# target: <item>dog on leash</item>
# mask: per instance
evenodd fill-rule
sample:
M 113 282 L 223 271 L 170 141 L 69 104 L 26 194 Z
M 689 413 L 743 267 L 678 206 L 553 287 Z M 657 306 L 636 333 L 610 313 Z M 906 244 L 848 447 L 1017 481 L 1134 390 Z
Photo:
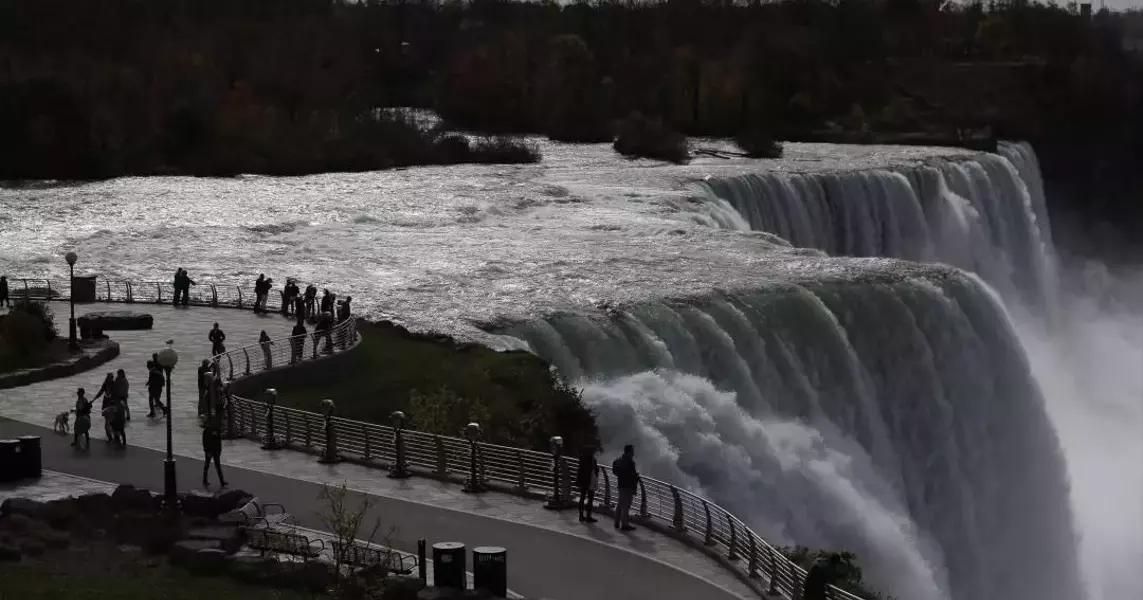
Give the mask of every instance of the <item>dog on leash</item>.
M 64 411 L 56 416 L 54 421 L 53 428 L 54 431 L 60 434 L 66 434 L 70 432 L 70 413 L 73 411 Z

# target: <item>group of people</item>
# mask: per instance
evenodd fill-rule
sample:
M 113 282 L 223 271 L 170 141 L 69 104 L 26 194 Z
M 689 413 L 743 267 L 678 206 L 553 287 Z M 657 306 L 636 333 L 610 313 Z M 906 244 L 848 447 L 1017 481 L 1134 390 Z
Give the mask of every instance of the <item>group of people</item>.
M 0 276 L 0 306 L 11 307 L 9 284 L 6 276 Z
M 180 305 L 187 306 L 189 302 L 189 289 L 191 285 L 196 285 L 195 281 L 190 278 L 186 270 L 182 268 L 178 268 L 174 276 L 173 283 L 174 294 L 173 305 Z

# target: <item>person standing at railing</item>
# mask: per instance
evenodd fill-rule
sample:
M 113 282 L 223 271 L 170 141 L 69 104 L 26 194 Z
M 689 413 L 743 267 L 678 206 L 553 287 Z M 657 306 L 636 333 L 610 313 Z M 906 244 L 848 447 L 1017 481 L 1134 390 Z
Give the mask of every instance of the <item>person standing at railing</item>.
M 630 524 L 630 509 L 638 488 L 638 484 L 640 479 L 634 459 L 634 446 L 629 444 L 624 446 L 623 454 L 613 462 L 612 469 L 617 481 L 618 497 L 618 502 L 615 515 L 615 528 L 625 531 L 632 531 L 636 528 Z
M 323 289 L 323 295 L 320 304 L 320 313 L 328 313 L 333 316 L 335 309 L 336 295 L 330 292 L 328 288 Z
M 0 306 L 11 307 L 9 287 L 7 276 L 0 276 Z
M 333 322 L 333 315 L 329 311 L 321 313 L 314 330 L 314 351 L 316 354 L 320 340 L 324 338 L 326 342 L 322 352 L 328 354 L 333 352 L 332 332 Z
M 298 323 L 304 322 L 306 315 L 306 302 L 304 296 L 299 293 L 294 300 L 294 316 Z
M 225 347 L 223 342 L 225 341 L 226 337 L 225 333 L 220 329 L 219 325 L 216 321 L 208 335 L 208 338 L 212 345 L 212 355 L 218 356 L 217 355 L 225 353 Z
M 152 418 L 155 417 L 155 409 L 157 408 L 166 414 L 167 410 L 162 401 L 162 394 L 165 384 L 165 379 L 162 371 L 158 364 L 152 361 L 148 361 L 147 365 L 148 371 L 147 385 L 149 410 L 148 417 Z
M 295 300 L 298 295 L 299 291 L 294 279 L 288 278 L 285 286 L 282 292 L 282 302 L 281 311 L 284 316 L 289 316 L 290 311 L 294 306 Z
M 315 308 L 317 289 L 313 284 L 309 284 L 306 289 L 304 298 L 305 304 L 305 311 L 304 316 L 307 318 L 314 316 L 315 312 Z
M 181 304 L 186 307 L 189 303 L 189 287 L 197 284 L 193 279 L 191 279 L 185 269 L 180 269 L 182 274 L 181 281 L 182 290 L 181 299 Z
M 839 553 L 831 553 L 828 557 L 822 556 L 818 557 L 807 572 L 803 585 L 803 600 L 829 600 L 828 587 L 839 579 L 844 564 Z
M 266 279 L 264 274 L 260 274 L 256 280 L 254 286 L 255 297 L 254 312 L 259 312 L 264 309 L 265 296 L 268 290 L 265 285 Z
M 307 332 L 305 327 L 301 318 L 299 318 L 292 331 L 290 340 L 292 351 L 291 362 L 296 363 L 302 360 Z
M 203 487 L 209 487 L 209 469 L 212 461 L 215 467 L 221 488 L 227 486 L 221 467 L 220 460 L 222 448 L 222 438 L 217 419 L 209 419 L 203 430 L 202 441 L 205 458 L 203 474 Z
M 600 469 L 595 457 L 595 448 L 585 445 L 579 458 L 576 481 L 579 493 L 578 508 L 580 522 L 593 523 L 597 521 L 592 515 L 594 505 L 595 493 L 598 487 Z
M 273 368 L 273 362 L 271 348 L 273 342 L 265 330 L 262 330 L 259 337 L 259 341 L 264 357 L 264 361 L 265 369 L 269 369 Z

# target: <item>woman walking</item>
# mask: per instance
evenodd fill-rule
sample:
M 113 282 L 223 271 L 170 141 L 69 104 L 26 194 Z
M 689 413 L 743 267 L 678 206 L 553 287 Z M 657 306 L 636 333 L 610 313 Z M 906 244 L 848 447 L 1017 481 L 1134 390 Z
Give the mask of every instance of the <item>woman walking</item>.
M 84 388 L 78 388 L 75 409 L 76 416 L 72 446 L 78 448 L 80 436 L 85 439 L 84 449 L 90 448 L 90 437 L 89 433 L 91 422 L 91 411 L 93 402 L 86 399 Z
M 123 369 L 118 369 L 114 385 L 115 401 L 121 405 L 126 421 L 130 421 L 130 413 L 128 401 L 129 389 L 129 383 Z
M 99 390 L 92 400 L 93 402 L 102 398 L 101 409 L 101 413 L 104 417 L 105 431 L 106 437 L 108 442 L 113 441 L 114 437 L 110 419 L 111 414 L 108 409 L 115 404 L 115 394 L 114 390 L 115 384 L 115 377 L 113 373 L 108 373 Z

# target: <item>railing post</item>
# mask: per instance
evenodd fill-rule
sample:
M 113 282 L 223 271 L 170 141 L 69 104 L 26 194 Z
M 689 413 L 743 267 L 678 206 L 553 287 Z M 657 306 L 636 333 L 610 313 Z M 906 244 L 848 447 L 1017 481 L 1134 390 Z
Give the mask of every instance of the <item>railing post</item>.
M 52 299 L 51 281 L 46 279 L 46 297 L 45 301 L 49 303 Z M 74 284 L 73 280 L 70 284 Z
M 518 473 L 516 489 L 517 493 L 524 494 L 527 490 L 526 467 L 525 467 L 523 451 L 518 449 L 517 448 L 515 455 L 516 457 Z
M 287 410 L 283 416 L 284 432 L 285 430 L 284 438 L 284 442 L 285 446 L 289 446 L 291 442 L 290 413 Z
M 440 436 L 434 436 L 435 447 L 437 456 L 436 475 L 441 478 L 446 478 L 448 474 L 447 453 L 443 440 Z
M 256 440 L 258 439 L 257 428 L 257 423 L 255 411 L 255 407 L 253 405 L 249 405 L 246 417 L 248 418 L 250 427 L 250 432 L 251 436 Z
M 674 529 L 681 533 L 686 531 L 683 505 L 680 492 L 673 484 L 670 488 L 672 495 L 674 508 L 672 521 Z
M 156 282 L 155 287 L 156 285 L 157 295 L 157 303 L 160 304 L 163 302 L 162 295 L 162 284 Z
M 703 505 L 705 517 L 704 545 L 711 546 L 715 544 L 713 536 L 713 523 L 709 503 L 703 499 Z
M 236 288 L 238 296 L 237 306 L 239 309 L 243 308 L 243 298 L 241 288 L 240 286 L 236 286 Z
M 305 447 L 308 449 L 312 447 L 312 443 L 310 425 L 309 412 L 303 412 L 304 430 L 305 435 L 304 440 Z
M 277 397 L 277 389 L 270 388 L 265 391 L 267 397 L 266 424 L 266 431 L 262 448 L 264 450 L 276 450 L 281 447 L 278 443 L 275 435 L 274 426 L 274 412 L 276 407 Z
M 727 556 L 727 560 L 734 561 L 739 559 L 737 545 L 737 534 L 733 518 L 727 513 L 723 513 L 725 514 L 730 533 L 729 547 Z
M 210 284 L 212 295 L 211 306 L 217 308 L 218 306 L 218 299 L 217 288 L 215 284 Z
M 543 508 L 551 510 L 561 510 L 576 506 L 571 502 L 570 493 L 565 494 L 566 461 L 563 455 L 563 439 L 559 436 L 554 436 L 549 439 L 552 458 L 552 492 Z
M 389 473 L 389 478 L 401 479 L 410 477 L 412 473 L 408 470 L 407 459 L 405 453 L 403 427 L 406 417 L 402 411 L 395 411 L 390 415 L 394 426 L 394 462 Z
M 638 484 L 641 497 L 640 506 L 640 518 L 644 520 L 649 518 L 647 495 L 644 482 L 640 478 Z
M 748 568 L 748 576 L 751 578 L 759 578 L 759 573 L 757 572 L 759 565 L 759 558 L 756 538 L 753 534 L 749 534 L 749 542 L 750 554 Z
M 229 370 L 228 375 L 228 379 L 232 381 L 234 378 L 233 374 L 234 370 L 233 360 L 231 354 L 227 352 L 226 356 L 228 361 Z
M 767 593 L 767 595 L 774 596 L 778 595 L 779 593 L 777 589 L 777 563 L 776 552 L 774 548 L 768 546 L 767 551 L 770 569 L 769 578 L 769 583 Z
M 242 349 L 244 355 L 245 361 L 245 375 L 251 375 L 251 365 L 249 355 L 247 350 L 244 346 Z
M 130 281 L 125 282 L 126 292 L 126 303 L 134 303 L 133 296 L 133 287 Z
M 334 401 L 328 398 L 321 401 L 321 408 L 324 418 L 325 447 L 319 462 L 326 464 L 336 463 L 341 461 L 337 448 L 336 430 L 332 420 L 336 409 Z

